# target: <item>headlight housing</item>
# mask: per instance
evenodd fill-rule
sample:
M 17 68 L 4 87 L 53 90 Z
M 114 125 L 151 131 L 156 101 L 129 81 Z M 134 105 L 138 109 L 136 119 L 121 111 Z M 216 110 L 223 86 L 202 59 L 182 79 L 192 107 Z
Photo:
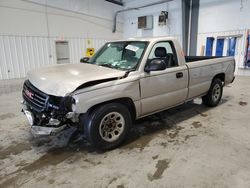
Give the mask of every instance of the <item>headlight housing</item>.
M 74 113 L 76 110 L 76 104 L 75 99 L 71 105 L 71 109 Z
M 63 101 L 65 108 L 66 106 L 67 111 L 68 111 L 72 112 L 76 110 L 76 101 L 73 97 L 69 96 L 68 96 L 64 98 L 64 103 Z

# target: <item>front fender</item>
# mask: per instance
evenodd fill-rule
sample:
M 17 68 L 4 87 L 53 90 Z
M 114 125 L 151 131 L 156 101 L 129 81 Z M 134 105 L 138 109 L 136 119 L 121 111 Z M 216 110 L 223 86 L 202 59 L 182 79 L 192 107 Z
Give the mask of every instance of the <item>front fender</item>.
M 87 91 L 82 93 L 80 92 L 74 95 L 73 97 L 75 98 L 76 102 L 76 108 L 75 112 L 79 114 L 84 113 L 85 113 L 92 107 L 98 104 L 117 99 L 122 98 L 129 98 L 134 102 L 136 110 L 136 114 L 138 114 L 139 113 L 140 103 L 139 104 L 140 99 L 139 80 L 135 80 L 135 81 L 128 82 L 102 88 L 94 90 Z

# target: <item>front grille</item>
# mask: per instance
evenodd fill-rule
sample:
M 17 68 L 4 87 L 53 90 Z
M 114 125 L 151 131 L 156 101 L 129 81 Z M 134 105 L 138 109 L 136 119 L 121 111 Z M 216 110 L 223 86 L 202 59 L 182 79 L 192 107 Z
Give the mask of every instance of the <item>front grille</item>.
M 49 96 L 36 88 L 27 80 L 26 80 L 23 86 L 23 90 L 22 93 L 23 97 L 27 104 L 31 109 L 33 109 L 38 112 L 41 112 L 45 110 L 48 102 Z

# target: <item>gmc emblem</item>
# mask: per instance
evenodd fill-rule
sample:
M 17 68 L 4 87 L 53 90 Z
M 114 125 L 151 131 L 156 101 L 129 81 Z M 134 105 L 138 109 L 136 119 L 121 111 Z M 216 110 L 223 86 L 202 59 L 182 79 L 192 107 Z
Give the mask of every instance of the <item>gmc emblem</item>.
M 25 93 L 29 98 L 33 99 L 33 95 L 35 95 L 27 89 L 26 88 Z

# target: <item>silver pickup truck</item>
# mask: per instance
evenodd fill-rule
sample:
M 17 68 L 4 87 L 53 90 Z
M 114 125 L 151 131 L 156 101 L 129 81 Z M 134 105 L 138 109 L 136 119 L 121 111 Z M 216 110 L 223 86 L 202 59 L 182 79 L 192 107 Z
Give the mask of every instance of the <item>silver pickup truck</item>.
M 203 103 L 208 106 L 217 106 L 221 99 L 224 86 L 234 81 L 235 62 L 232 57 L 214 57 L 184 56 L 183 52 L 179 44 L 176 39 L 165 37 L 160 38 L 145 38 L 108 42 L 90 59 L 86 58 L 81 59 L 84 63 L 56 65 L 29 72 L 23 87 L 23 110 L 31 126 L 31 132 L 36 135 L 49 135 L 54 134 L 64 129 L 69 126 L 75 126 L 82 131 L 88 142 L 98 149 L 106 150 L 114 148 L 120 145 L 127 137 L 134 120 L 153 114 L 184 103 L 198 97 L 202 97 Z

